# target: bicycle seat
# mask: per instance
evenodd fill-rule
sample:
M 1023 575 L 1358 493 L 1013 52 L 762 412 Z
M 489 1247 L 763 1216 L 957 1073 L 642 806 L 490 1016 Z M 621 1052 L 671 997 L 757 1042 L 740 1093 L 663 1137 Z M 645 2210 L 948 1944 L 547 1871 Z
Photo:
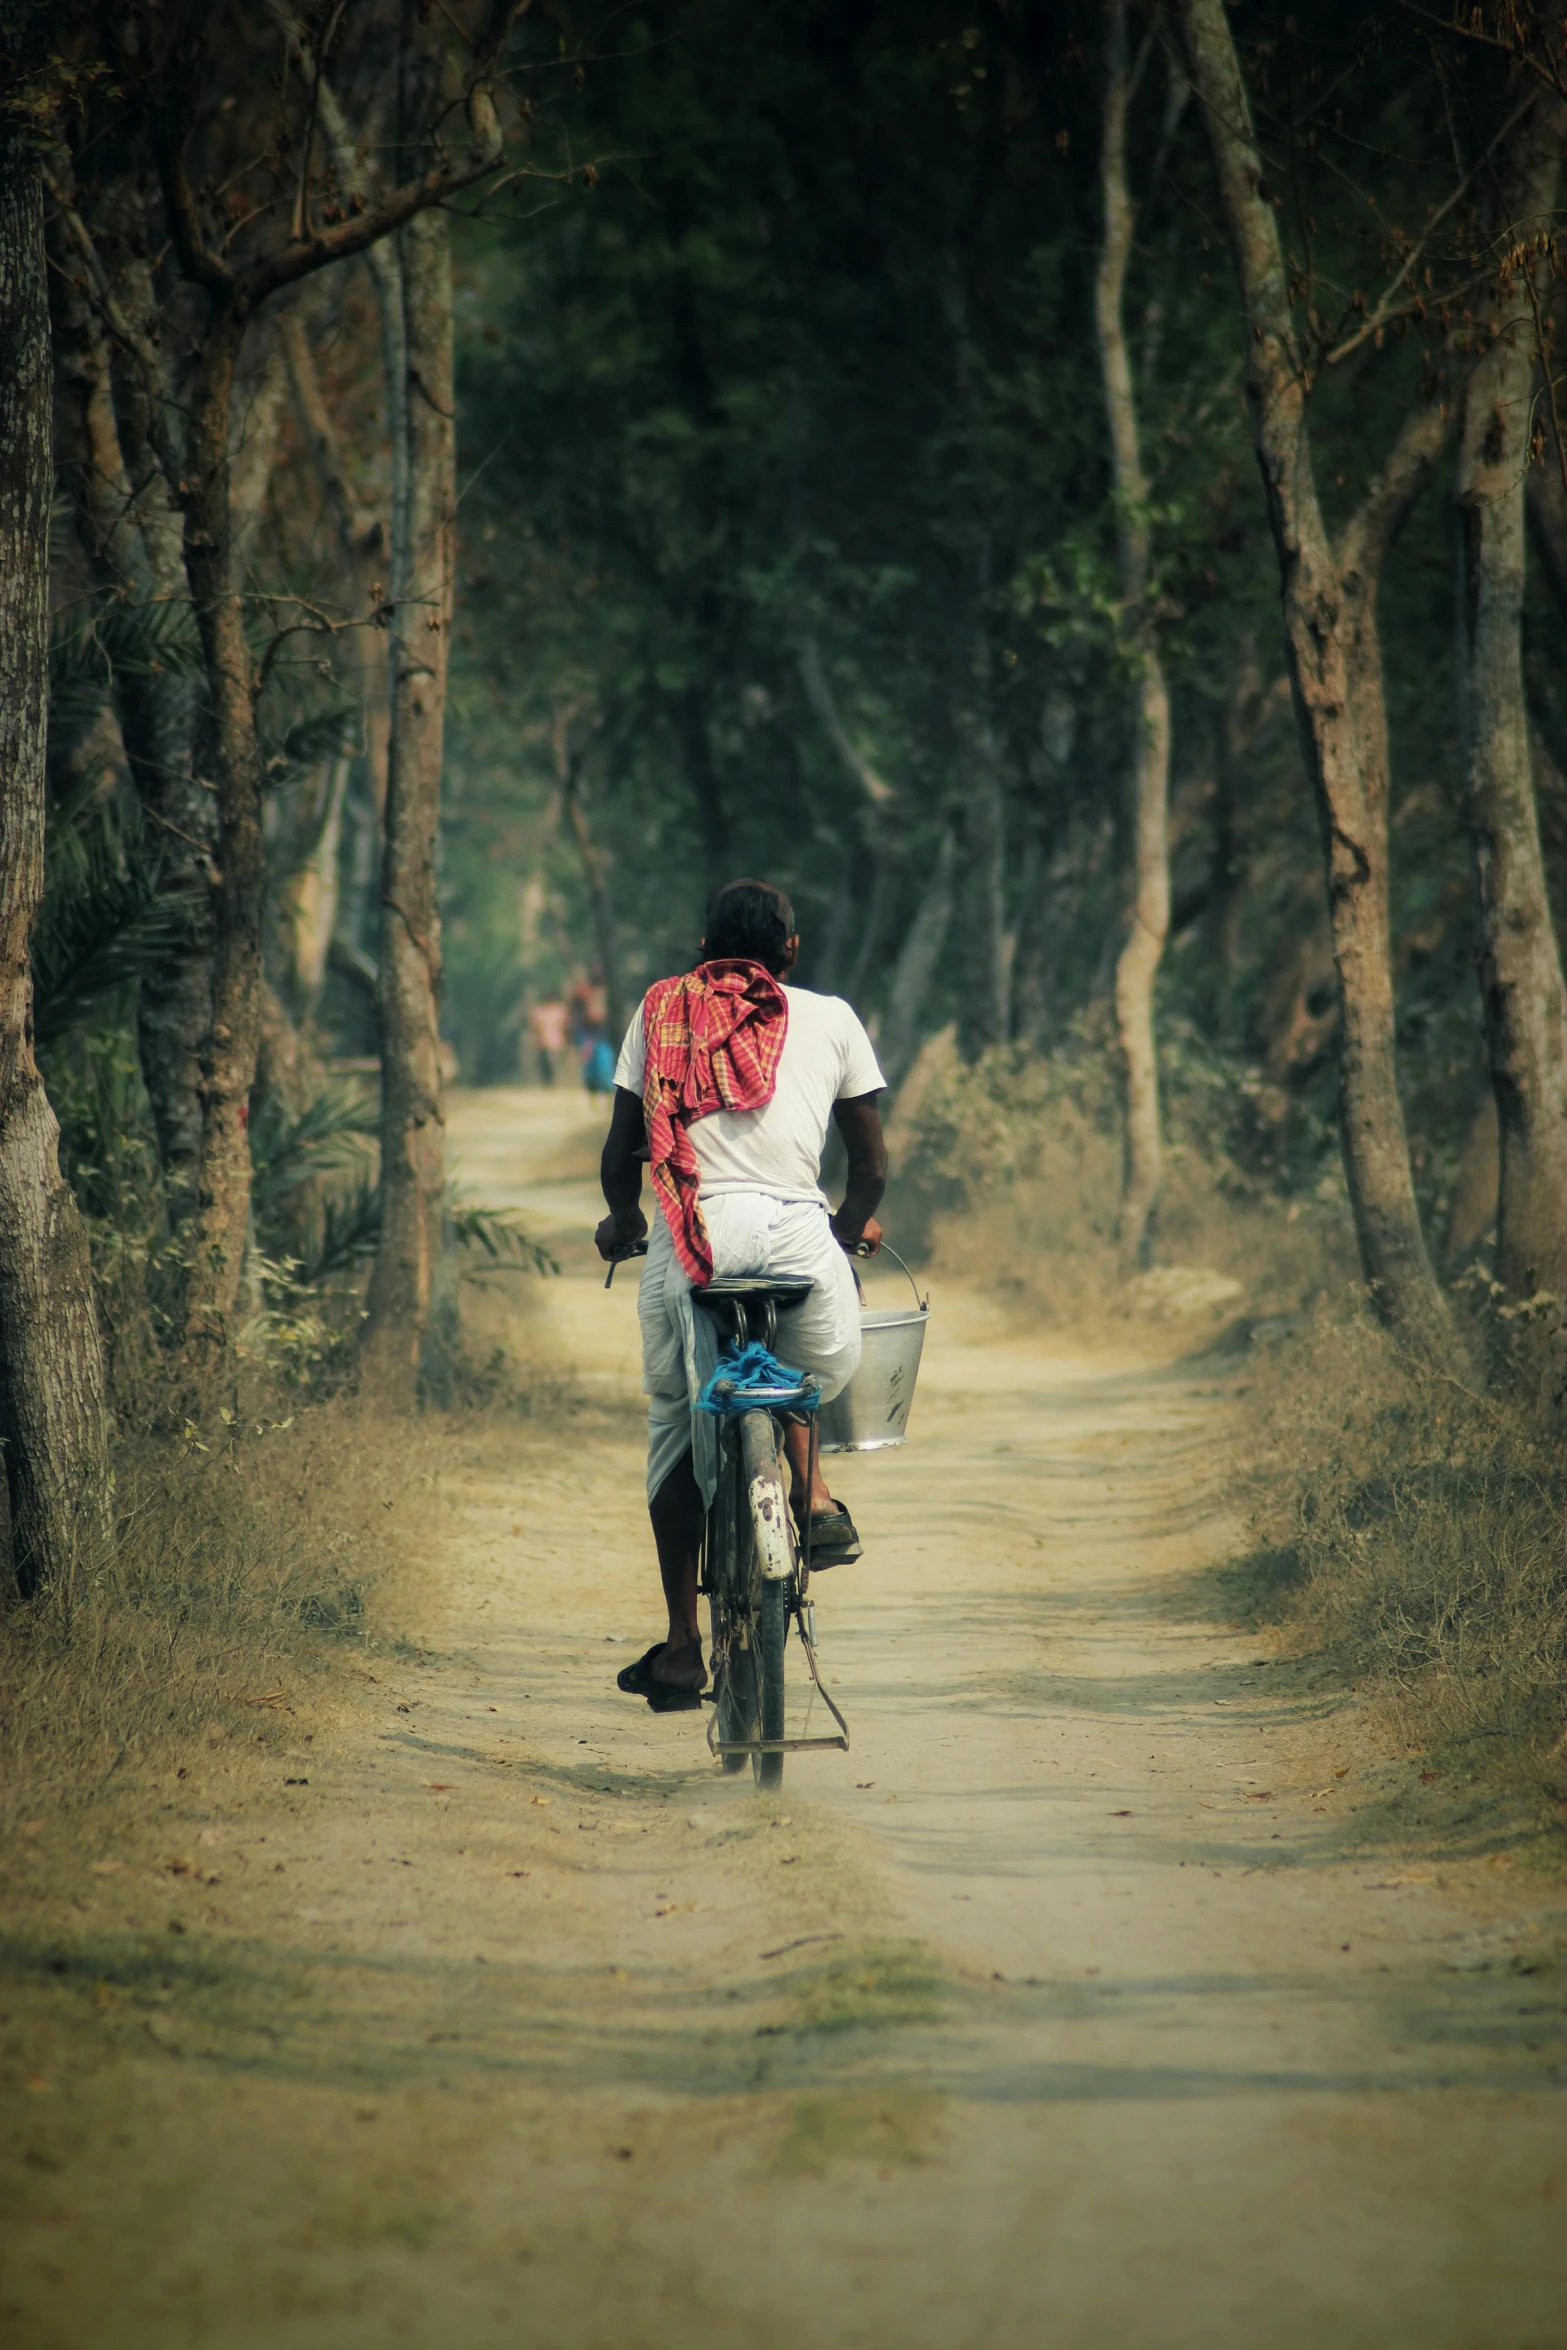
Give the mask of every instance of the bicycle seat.
M 811 1291 L 813 1284 L 809 1278 L 781 1276 L 751 1276 L 736 1275 L 714 1277 L 705 1289 L 693 1293 L 698 1302 L 751 1301 L 771 1301 L 777 1309 L 798 1305 Z

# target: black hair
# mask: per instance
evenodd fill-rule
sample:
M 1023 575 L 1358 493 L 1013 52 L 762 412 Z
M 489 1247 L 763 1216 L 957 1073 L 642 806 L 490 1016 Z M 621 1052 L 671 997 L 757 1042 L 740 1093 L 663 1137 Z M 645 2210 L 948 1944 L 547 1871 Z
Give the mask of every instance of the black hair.
M 795 930 L 795 917 L 788 897 L 776 887 L 754 879 L 738 879 L 715 890 L 707 903 L 703 952 L 706 960 L 743 960 L 758 963 L 778 977 L 785 968 L 784 946 Z

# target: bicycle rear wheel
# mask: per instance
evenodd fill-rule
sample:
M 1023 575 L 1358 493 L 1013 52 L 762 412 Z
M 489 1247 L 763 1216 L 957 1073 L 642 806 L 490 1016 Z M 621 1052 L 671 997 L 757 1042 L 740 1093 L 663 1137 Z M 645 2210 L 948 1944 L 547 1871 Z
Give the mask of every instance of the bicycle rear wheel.
M 755 1628 L 755 1651 L 759 1689 L 759 1732 L 763 1740 L 782 1740 L 785 1731 L 784 1674 L 789 1614 L 789 1584 L 761 1578 Z M 759 1752 L 753 1756 L 753 1771 L 758 1788 L 765 1791 L 781 1786 L 784 1760 L 783 1752 Z
M 793 1527 L 777 1462 L 777 1429 L 769 1415 L 758 1410 L 724 1433 L 719 1483 L 707 1531 L 707 1586 L 710 1605 L 717 1742 L 720 1747 L 748 1749 L 758 1789 L 777 1789 L 783 1777 L 782 1751 L 761 1752 L 761 1744 L 781 1741 L 785 1733 L 785 1657 L 797 1562 Z M 732 1773 L 744 1768 L 745 1751 L 720 1753 L 724 1769 Z M 787 1560 L 790 1572 L 780 1576 L 775 1569 Z M 764 1560 L 776 1571 L 764 1575 Z
M 754 1568 L 749 1515 L 741 1504 L 737 1441 L 726 1431 L 721 1443 L 720 1477 L 708 1521 L 706 1555 L 717 1742 L 721 1748 L 750 1746 L 761 1734 L 761 1704 L 750 1602 Z M 723 1770 L 732 1775 L 744 1770 L 747 1757 L 743 1750 L 720 1753 Z
M 798 1562 L 794 1525 L 779 1464 L 779 1430 L 769 1415 L 759 1411 L 746 1414 L 741 1423 L 741 1457 L 746 1484 L 746 1514 L 750 1518 L 752 1570 L 750 1609 L 757 1684 L 760 1740 L 779 1742 L 785 1735 L 785 1663 L 791 1596 L 797 1584 Z M 752 1758 L 758 1788 L 772 1790 L 783 1782 L 783 1753 L 758 1751 Z

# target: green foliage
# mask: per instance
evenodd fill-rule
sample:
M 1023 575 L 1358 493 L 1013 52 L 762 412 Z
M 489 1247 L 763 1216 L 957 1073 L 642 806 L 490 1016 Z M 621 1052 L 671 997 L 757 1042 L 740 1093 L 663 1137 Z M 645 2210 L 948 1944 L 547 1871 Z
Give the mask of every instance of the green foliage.
M 511 1211 L 494 1209 L 466 1198 L 455 1185 L 448 1188 L 445 1231 L 454 1245 L 486 1261 L 477 1269 L 559 1273 L 559 1264 L 544 1247 L 530 1239 Z
M 96 598 L 83 612 L 76 609 L 56 620 L 50 644 L 50 729 L 73 732 L 92 723 L 122 685 L 169 673 L 193 679 L 202 677 L 202 657 L 191 608 L 185 599 L 135 600 Z
M 90 775 L 74 800 L 56 811 L 48 846 L 46 895 L 32 935 L 35 1041 L 45 1047 L 96 1016 L 104 999 L 134 988 L 140 977 L 189 936 L 199 909 L 187 883 L 168 879 L 158 848 L 150 845 L 134 804 L 127 796 L 104 791 L 100 776 Z
M 275 789 L 295 783 L 327 761 L 348 756 L 357 746 L 360 730 L 360 713 L 354 704 L 338 704 L 293 717 L 276 740 L 262 739 L 269 785 Z
M 306 1184 L 326 1174 L 362 1167 L 379 1123 L 375 1099 L 352 1084 L 325 1085 L 301 1111 L 291 1113 L 275 1095 L 264 1099 L 250 1125 L 253 1206 L 262 1223 Z

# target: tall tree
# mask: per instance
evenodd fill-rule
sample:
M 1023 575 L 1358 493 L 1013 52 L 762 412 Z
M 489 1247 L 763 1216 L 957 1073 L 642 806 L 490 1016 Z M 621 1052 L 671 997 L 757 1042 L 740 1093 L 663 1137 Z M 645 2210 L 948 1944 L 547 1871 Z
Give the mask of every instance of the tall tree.
M 220 6 L 208 6 L 166 39 L 146 79 L 150 133 L 171 245 L 184 278 L 206 303 L 182 394 L 189 429 L 175 435 L 158 342 L 126 316 L 89 234 L 73 215 L 106 325 L 142 369 L 159 462 L 182 510 L 184 566 L 203 652 L 218 821 L 217 929 L 210 1028 L 203 1066 L 203 1131 L 184 1313 L 184 1348 L 192 1370 L 209 1368 L 227 1346 L 248 1231 L 251 1177 L 247 1121 L 260 1044 L 267 869 L 262 828 L 262 759 L 255 715 L 259 676 L 249 642 L 236 550 L 230 455 L 236 384 L 247 331 L 269 299 L 335 262 L 365 251 L 497 168 L 504 144 L 490 88 L 515 10 L 507 0 L 492 0 L 471 50 L 464 91 L 471 145 L 454 155 L 429 125 L 422 166 L 374 203 L 353 208 L 338 199 L 333 168 L 313 135 L 326 77 L 321 60 L 301 101 L 300 167 L 288 166 L 292 216 L 285 231 L 255 228 L 238 246 L 218 221 L 214 187 L 191 173 L 192 142 L 215 117 L 198 113 L 228 20 Z M 271 195 L 287 139 L 247 166 Z
M 1542 858 L 1520 655 L 1525 562 L 1525 481 L 1529 471 L 1540 303 L 1538 247 L 1550 239 L 1567 108 L 1554 92 L 1542 93 L 1516 136 L 1513 169 L 1504 172 L 1505 216 L 1497 228 L 1501 255 L 1489 309 L 1477 328 L 1485 344 L 1466 385 L 1455 490 L 1457 521 L 1456 641 L 1463 782 L 1481 924 L 1479 975 L 1501 1149 L 1497 1208 L 1497 1276 L 1517 1300 L 1543 1290 L 1567 1297 L 1567 995 Z
M 1004 891 L 1005 868 L 1004 803 L 1000 746 L 989 694 L 988 658 L 981 656 L 975 690 L 977 708 L 960 714 L 958 729 L 965 772 L 956 843 L 958 875 L 954 908 L 957 992 L 957 1042 L 963 1058 L 971 1062 L 1005 1038 L 1007 1025 L 1007 981 Z
M 451 272 L 446 220 L 434 210 L 412 222 L 398 235 L 407 441 L 405 502 L 393 514 L 391 726 L 381 898 L 379 985 L 381 1057 L 381 1231 L 370 1295 L 366 1363 L 393 1394 L 412 1400 L 430 1308 L 444 1201 L 444 1120 L 439 1036 L 440 948 L 436 861 L 452 595 L 456 497 Z
M 878 1056 L 890 1088 L 896 1089 L 907 1074 L 918 1051 L 921 1016 L 952 920 L 954 901 L 955 836 L 951 823 L 943 831 L 924 889 L 893 968 L 878 1043 Z
M 1451 1321 L 1430 1264 L 1415 1195 L 1404 1116 L 1397 1083 L 1388 883 L 1388 737 L 1376 603 L 1384 560 L 1448 435 L 1448 416 L 1436 401 L 1423 402 L 1407 415 L 1385 464 L 1335 545 L 1329 536 L 1316 485 L 1307 410 L 1308 375 L 1292 317 L 1290 282 L 1251 111 L 1223 0 L 1180 0 L 1189 71 L 1206 118 L 1245 313 L 1246 393 L 1281 575 L 1286 649 L 1304 753 L 1317 799 L 1340 1003 L 1340 1139 L 1363 1276 L 1375 1309 L 1414 1345 L 1434 1351 L 1451 1350 Z
M 200 1161 L 203 1122 L 201 1055 L 211 1020 L 213 801 L 197 770 L 201 695 L 185 636 L 189 610 L 176 513 L 148 437 L 145 382 L 126 352 L 116 351 L 81 274 L 81 258 L 63 213 L 50 223 L 50 283 L 58 391 L 59 464 L 93 585 L 104 600 L 127 656 L 113 663 L 114 703 L 131 779 L 152 826 L 165 878 L 182 892 L 186 920 L 150 960 L 138 987 L 137 1023 L 140 1064 L 153 1118 L 171 1223 L 178 1224 L 190 1203 Z M 122 154 L 76 197 L 126 315 L 150 332 L 156 309 L 149 267 L 135 231 L 145 217 L 147 192 Z
M 36 160 L 13 125 L 0 119 L 0 1415 L 14 1572 L 24 1592 L 62 1581 L 109 1538 L 103 1364 L 85 1230 L 59 1165 L 57 1124 L 33 1053 L 30 935 L 43 890 L 48 632 L 49 521 L 53 494 L 51 365 L 42 186 Z
M 1095 290 L 1095 316 L 1111 448 L 1124 650 L 1137 686 L 1132 795 L 1132 888 L 1125 942 L 1117 959 L 1114 998 L 1125 1089 L 1124 1164 L 1118 1247 L 1126 1270 L 1146 1261 L 1162 1176 L 1162 1133 L 1153 996 L 1170 922 L 1168 822 L 1171 707 L 1150 602 L 1151 558 L 1147 482 L 1142 463 L 1137 406 L 1124 320 L 1124 294 L 1136 220 L 1127 175 L 1127 121 L 1132 82 L 1126 0 L 1113 0 L 1109 9 L 1101 170 L 1103 232 Z

